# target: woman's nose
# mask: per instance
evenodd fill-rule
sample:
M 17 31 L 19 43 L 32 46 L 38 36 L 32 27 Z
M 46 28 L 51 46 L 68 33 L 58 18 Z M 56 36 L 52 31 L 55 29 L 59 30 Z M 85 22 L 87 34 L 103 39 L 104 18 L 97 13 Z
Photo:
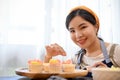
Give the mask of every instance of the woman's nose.
M 76 32 L 75 36 L 77 37 L 75 38 L 80 38 L 82 36 L 82 32 Z

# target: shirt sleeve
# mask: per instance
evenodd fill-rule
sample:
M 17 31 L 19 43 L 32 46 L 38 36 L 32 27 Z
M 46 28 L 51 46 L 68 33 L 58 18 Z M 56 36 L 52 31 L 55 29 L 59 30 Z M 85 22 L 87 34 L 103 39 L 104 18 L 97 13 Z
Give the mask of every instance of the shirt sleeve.
M 117 65 L 120 67 L 120 45 L 117 45 L 115 48 L 113 56 L 113 58 Z

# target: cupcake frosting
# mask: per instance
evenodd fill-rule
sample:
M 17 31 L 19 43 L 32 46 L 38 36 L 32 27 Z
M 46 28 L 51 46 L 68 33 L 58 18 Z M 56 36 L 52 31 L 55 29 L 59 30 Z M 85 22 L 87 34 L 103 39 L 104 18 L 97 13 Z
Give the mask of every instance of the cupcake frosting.
M 40 60 L 29 60 L 28 63 L 31 64 L 42 64 L 44 63 Z
M 60 64 L 62 62 L 60 60 L 56 59 L 50 59 L 49 63 L 52 64 Z

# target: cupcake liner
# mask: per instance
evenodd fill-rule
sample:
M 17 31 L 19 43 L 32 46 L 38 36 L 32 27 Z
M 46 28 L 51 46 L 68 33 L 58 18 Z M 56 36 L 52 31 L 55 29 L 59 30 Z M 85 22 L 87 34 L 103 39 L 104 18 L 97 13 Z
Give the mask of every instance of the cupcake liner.
M 32 72 L 39 73 L 43 71 L 43 65 L 33 64 L 29 64 L 29 71 Z
M 75 65 L 73 64 L 63 64 L 63 71 L 66 72 L 73 72 L 75 69 Z
M 49 68 L 49 72 L 54 73 L 58 73 L 62 72 L 62 66 L 60 65 L 50 65 Z

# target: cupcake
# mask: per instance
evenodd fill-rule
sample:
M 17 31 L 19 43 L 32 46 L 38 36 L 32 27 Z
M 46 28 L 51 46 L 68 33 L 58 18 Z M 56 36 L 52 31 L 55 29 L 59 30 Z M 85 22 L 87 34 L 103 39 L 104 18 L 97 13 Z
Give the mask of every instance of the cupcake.
M 63 65 L 63 71 L 66 72 L 74 72 L 75 70 L 75 64 L 72 64 L 72 62 L 69 58 L 69 60 L 64 61 L 62 67 Z
M 45 72 L 49 72 L 49 63 L 44 63 L 43 65 L 44 67 L 43 68 Z
M 29 72 L 32 72 L 39 73 L 43 71 L 43 62 L 40 60 L 29 60 L 28 62 L 28 66 Z
M 60 60 L 56 59 L 50 59 L 49 64 L 49 72 L 55 73 L 59 73 L 62 72 L 62 64 Z

